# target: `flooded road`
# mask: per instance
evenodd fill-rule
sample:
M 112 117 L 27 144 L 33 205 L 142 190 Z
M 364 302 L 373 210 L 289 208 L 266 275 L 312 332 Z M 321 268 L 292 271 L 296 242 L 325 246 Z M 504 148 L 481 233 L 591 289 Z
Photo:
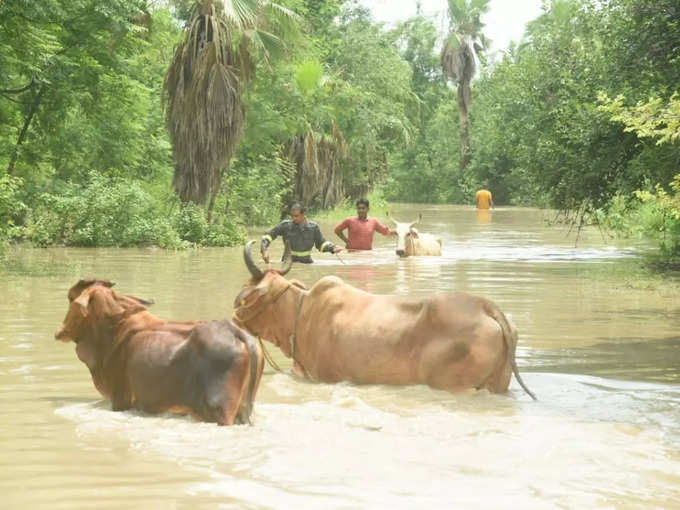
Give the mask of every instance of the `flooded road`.
M 651 288 L 629 280 L 628 269 L 637 263 L 642 248 L 623 243 L 605 243 L 599 230 L 583 231 L 577 247 L 565 228 L 547 225 L 543 211 L 503 207 L 481 215 L 470 207 L 395 205 L 393 214 L 399 221 L 412 221 L 422 212 L 420 230 L 442 236 L 443 257 L 397 259 L 392 240 L 376 235 L 373 253 L 314 254 L 314 266 L 295 265 L 289 276 L 310 284 L 330 273 L 370 292 L 422 296 L 438 291 L 461 290 L 489 297 L 514 320 L 520 332 L 517 359 L 523 378 L 540 400 L 533 403 L 513 379 L 508 395 L 475 392 L 453 395 L 421 386 L 403 387 L 312 384 L 266 367 L 254 409 L 254 426 L 219 427 L 176 416 L 148 416 L 138 412 L 115 413 L 95 390 L 86 367 L 76 357 L 73 344 L 56 343 L 52 336 L 67 311 L 66 291 L 83 275 L 111 279 L 119 292 L 155 299 L 153 314 L 177 320 L 231 317 L 233 299 L 248 276 L 240 248 L 170 252 L 153 249 L 16 249 L 0 276 L 0 486 L 3 508 L 393 508 L 679 508 L 680 466 L 680 298 L 669 285 Z M 273 358 L 287 371 L 291 364 L 269 343 Z M 332 223 L 322 223 L 322 230 L 333 242 Z M 272 256 L 282 253 L 281 242 L 275 241 Z

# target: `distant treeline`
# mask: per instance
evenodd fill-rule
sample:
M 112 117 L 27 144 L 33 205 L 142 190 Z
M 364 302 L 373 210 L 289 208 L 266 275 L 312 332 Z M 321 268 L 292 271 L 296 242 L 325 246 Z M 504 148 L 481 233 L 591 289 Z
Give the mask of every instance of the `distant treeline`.
M 168 136 L 168 73 L 178 44 L 183 41 L 201 9 L 224 9 L 219 0 L 109 0 L 7 0 L 0 4 L 0 231 L 3 239 L 25 240 L 39 245 L 122 246 L 226 245 L 243 242 L 244 226 L 276 221 L 292 201 L 300 200 L 317 209 L 327 209 L 372 191 L 388 201 L 470 203 L 477 187 L 488 185 L 497 203 L 545 206 L 572 212 L 577 221 L 597 221 L 630 233 L 644 231 L 658 237 L 667 256 L 680 252 L 680 139 L 680 4 L 674 0 L 555 0 L 546 3 L 543 15 L 529 24 L 524 39 L 507 50 L 489 55 L 480 18 L 489 2 L 464 0 L 449 3 L 448 33 L 438 33 L 440 23 L 419 15 L 390 30 L 376 22 L 356 2 L 340 0 L 281 0 L 264 27 L 234 24 L 229 46 L 237 57 L 228 62 L 238 88 L 231 112 L 244 113 L 245 123 L 232 125 L 235 148 L 210 199 L 190 203 L 178 190 L 178 139 Z M 284 38 L 265 35 L 283 32 L 283 20 L 294 21 Z M 197 49 L 213 42 L 207 30 Z

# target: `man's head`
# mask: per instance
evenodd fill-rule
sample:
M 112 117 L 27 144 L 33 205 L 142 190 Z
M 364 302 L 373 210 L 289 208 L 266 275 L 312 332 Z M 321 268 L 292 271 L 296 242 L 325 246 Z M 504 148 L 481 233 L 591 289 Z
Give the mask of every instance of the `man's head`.
M 369 201 L 365 198 L 359 198 L 356 202 L 357 214 L 360 219 L 366 219 L 369 209 Z
M 299 203 L 294 203 L 290 210 L 291 219 L 295 224 L 300 225 L 304 224 L 306 220 L 305 215 L 305 207 Z

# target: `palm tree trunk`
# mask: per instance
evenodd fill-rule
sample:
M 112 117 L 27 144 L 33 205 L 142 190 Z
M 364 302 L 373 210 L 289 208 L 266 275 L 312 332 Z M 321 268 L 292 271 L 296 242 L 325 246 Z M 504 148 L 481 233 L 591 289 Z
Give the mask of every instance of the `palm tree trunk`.
M 210 194 L 209 204 L 207 210 L 207 220 L 209 224 L 212 219 L 212 215 L 217 197 L 221 189 L 221 183 L 223 179 L 225 174 L 229 171 L 229 162 L 227 165 L 217 176 L 217 181 L 212 190 Z
M 16 143 L 8 165 L 7 172 L 8 175 L 13 175 L 18 157 L 19 153 L 19 149 L 26 137 L 27 132 L 40 104 L 46 86 L 42 84 L 30 108 L 28 115 L 25 120 Z
M 468 108 L 470 93 L 470 83 L 466 80 L 460 80 L 458 86 L 457 95 L 459 111 L 460 138 L 461 148 L 461 169 L 464 169 L 469 163 L 471 159 L 471 152 L 469 126 L 469 121 Z

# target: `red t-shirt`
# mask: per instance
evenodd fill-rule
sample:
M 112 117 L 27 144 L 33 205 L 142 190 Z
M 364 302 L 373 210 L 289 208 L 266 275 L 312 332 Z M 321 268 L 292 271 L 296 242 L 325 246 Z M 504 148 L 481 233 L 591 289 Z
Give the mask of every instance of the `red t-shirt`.
M 362 221 L 356 216 L 345 219 L 335 227 L 335 232 L 340 232 L 347 228 L 349 229 L 347 249 L 358 250 L 371 250 L 374 231 L 377 231 L 386 236 L 390 232 L 389 228 L 384 225 L 377 219 L 370 217 Z

